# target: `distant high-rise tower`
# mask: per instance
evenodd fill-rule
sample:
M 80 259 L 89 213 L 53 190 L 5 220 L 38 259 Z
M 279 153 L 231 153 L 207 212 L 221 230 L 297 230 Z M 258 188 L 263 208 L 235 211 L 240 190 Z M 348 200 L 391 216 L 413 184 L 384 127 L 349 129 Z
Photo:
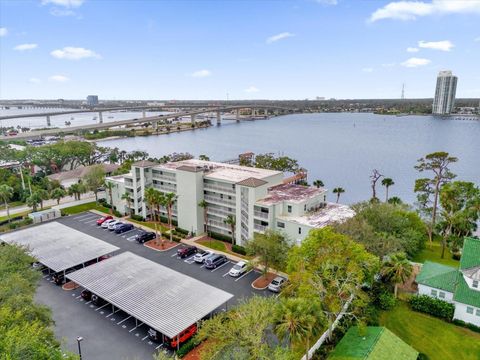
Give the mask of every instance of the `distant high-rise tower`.
M 402 87 L 401 99 L 404 100 L 405 98 L 405 85 L 403 82 Z
M 432 107 L 432 113 L 436 115 L 443 115 L 450 114 L 454 107 L 457 83 L 457 77 L 452 74 L 452 71 L 440 71 L 437 78 L 435 95 Z
M 87 98 L 87 105 L 90 106 L 94 106 L 98 105 L 98 96 L 96 95 L 88 95 Z

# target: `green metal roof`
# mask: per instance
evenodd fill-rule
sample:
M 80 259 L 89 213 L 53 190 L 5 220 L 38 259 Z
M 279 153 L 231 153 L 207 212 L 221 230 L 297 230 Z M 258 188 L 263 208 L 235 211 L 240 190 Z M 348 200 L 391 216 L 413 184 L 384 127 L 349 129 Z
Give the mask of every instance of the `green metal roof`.
M 455 289 L 455 283 L 457 278 L 458 270 L 452 267 L 433 262 L 427 261 L 423 264 L 420 272 L 416 278 L 416 282 L 419 284 L 425 285 L 447 291 L 453 293 Z
M 462 255 L 460 263 L 460 269 L 462 270 L 474 267 L 480 265 L 480 239 L 472 238 L 465 238 L 463 248 Z
M 392 358 L 393 353 L 396 360 L 416 360 L 418 356 L 418 352 L 387 329 L 383 327 L 367 327 L 365 333 L 360 333 L 358 327 L 352 326 L 337 345 L 328 358 L 330 360 L 353 360 L 357 359 L 368 360 L 383 360 Z
M 459 270 L 457 277 L 457 282 L 455 291 L 454 296 L 454 300 L 458 302 L 476 307 L 480 308 L 480 291 L 474 290 L 470 288 L 465 281 L 461 272 Z

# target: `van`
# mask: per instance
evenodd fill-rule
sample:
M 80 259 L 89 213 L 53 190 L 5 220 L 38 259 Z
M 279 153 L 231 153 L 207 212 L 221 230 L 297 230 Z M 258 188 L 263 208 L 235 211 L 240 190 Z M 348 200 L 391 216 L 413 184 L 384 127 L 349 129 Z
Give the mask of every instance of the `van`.
M 205 260 L 205 267 L 208 269 L 213 269 L 223 264 L 229 260 L 223 255 L 217 254 L 215 255 L 210 257 Z

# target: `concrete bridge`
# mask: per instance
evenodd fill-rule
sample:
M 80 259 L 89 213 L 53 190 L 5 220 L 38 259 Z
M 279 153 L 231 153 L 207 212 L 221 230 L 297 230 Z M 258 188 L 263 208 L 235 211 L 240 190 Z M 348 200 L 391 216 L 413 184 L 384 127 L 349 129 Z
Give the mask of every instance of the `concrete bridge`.
M 97 112 L 100 114 L 99 119 L 99 123 L 61 128 L 46 129 L 21 133 L 15 136 L 0 136 L 0 140 L 29 139 L 50 135 L 69 134 L 80 132 L 84 130 L 101 130 L 121 126 L 151 123 L 154 129 L 158 128 L 158 122 L 166 120 L 190 116 L 192 124 L 195 124 L 197 115 L 214 112 L 216 113 L 217 126 L 221 124 L 221 113 L 235 111 L 235 120 L 240 121 L 240 110 L 250 109 L 252 118 L 258 115 L 257 111 L 262 110 L 264 115 L 268 116 L 268 111 L 273 110 L 275 115 L 294 112 L 294 110 L 276 106 L 254 105 L 249 106 L 241 105 L 243 106 L 213 107 L 206 108 L 203 105 L 201 109 L 147 117 L 145 110 L 159 107 L 140 107 L 144 110 L 142 118 L 115 121 L 103 123 L 101 113 L 105 111 L 112 111 L 112 109 L 128 109 L 126 110 L 138 109 L 138 107 L 132 108 L 123 108 L 98 109 L 86 111 L 81 111 L 75 110 L 64 112 L 21 115 L 16 115 L 0 117 L 0 120 L 18 118 L 37 116 L 47 116 L 47 125 L 50 126 L 50 116 L 66 114 L 89 112 Z M 163 108 L 175 108 L 166 106 Z

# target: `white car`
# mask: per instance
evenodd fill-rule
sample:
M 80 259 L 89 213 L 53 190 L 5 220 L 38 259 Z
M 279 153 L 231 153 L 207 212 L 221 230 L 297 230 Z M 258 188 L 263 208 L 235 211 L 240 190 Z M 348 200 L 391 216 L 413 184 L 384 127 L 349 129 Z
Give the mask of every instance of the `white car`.
M 108 227 L 111 222 L 117 221 L 119 220 L 111 219 L 109 220 L 104 221 L 101 225 L 101 228 L 108 229 Z
M 213 252 L 199 249 L 195 255 L 194 256 L 193 260 L 198 263 L 202 263 L 206 260 L 205 259 L 214 254 Z
M 121 221 L 119 220 L 113 220 L 115 221 L 109 222 L 108 226 L 108 230 L 113 231 L 117 225 L 121 224 Z
M 238 263 L 233 266 L 229 272 L 229 275 L 233 277 L 238 277 L 242 275 L 247 272 L 248 267 L 248 263 L 244 261 L 239 261 Z

